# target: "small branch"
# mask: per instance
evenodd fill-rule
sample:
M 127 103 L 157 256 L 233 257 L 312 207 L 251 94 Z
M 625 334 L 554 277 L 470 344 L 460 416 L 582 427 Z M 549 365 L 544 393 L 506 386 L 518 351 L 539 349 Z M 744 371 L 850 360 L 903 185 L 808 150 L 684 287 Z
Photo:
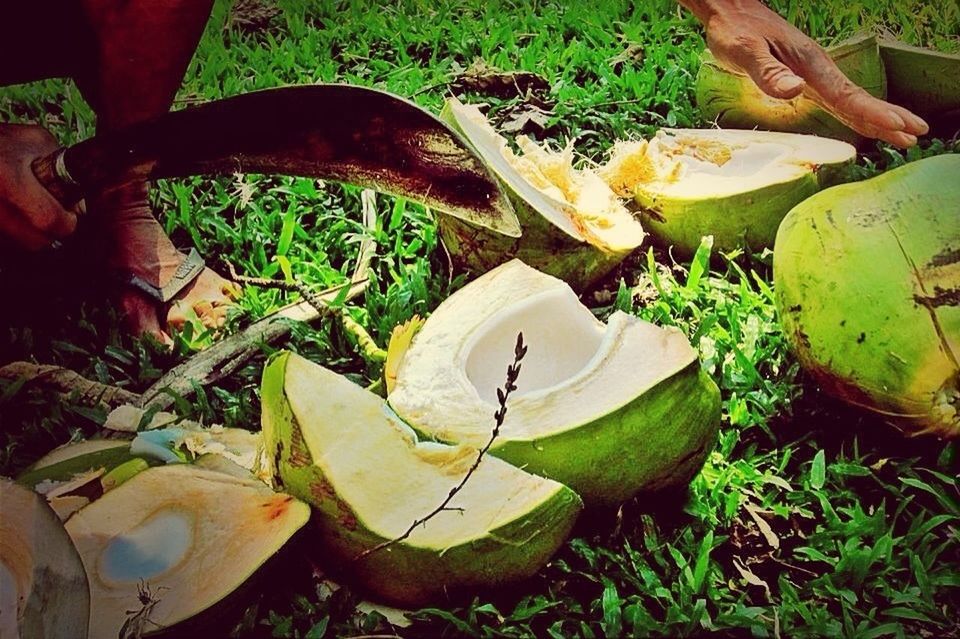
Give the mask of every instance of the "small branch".
M 349 282 L 311 295 L 318 304 L 305 301 L 289 305 L 255 322 L 240 332 L 220 340 L 207 349 L 197 354 L 170 370 L 143 393 L 141 403 L 145 406 L 157 406 L 163 410 L 173 404 L 175 396 L 187 397 L 193 394 L 196 385 L 204 386 L 222 379 L 237 370 L 265 344 L 272 343 L 286 336 L 291 331 L 291 321 L 276 321 L 285 319 L 302 322 L 311 322 L 329 311 L 325 298 L 331 301 L 345 288 L 349 288 L 344 302 L 363 294 L 369 282 L 368 275 L 371 260 L 376 251 L 376 244 L 373 238 L 377 227 L 376 196 L 373 191 L 365 190 L 361 192 L 364 228 L 369 232 L 363 237 L 359 248 L 356 266 Z
M 385 349 L 380 348 L 366 329 L 358 322 L 351 317 L 345 310 L 341 309 L 339 313 L 344 329 L 353 335 L 364 357 L 371 361 L 378 362 L 382 362 L 386 360 L 387 353 Z
M 110 408 L 124 404 L 134 404 L 140 401 L 141 397 L 135 393 L 119 387 L 89 380 L 72 370 L 54 365 L 41 365 L 20 361 L 16 361 L 0 367 L 0 378 L 14 380 L 24 379 L 26 383 L 32 383 L 57 390 L 65 397 L 73 395 L 80 403 L 91 406 L 102 405 Z
M 439 513 L 448 510 L 463 510 L 458 508 L 448 508 L 449 503 L 462 489 L 477 469 L 499 434 L 507 412 L 507 401 L 511 393 L 517 389 L 516 383 L 521 369 L 521 361 L 527 352 L 527 348 L 523 343 L 522 331 L 517 337 L 514 362 L 507 368 L 506 382 L 502 388 L 497 388 L 498 409 L 494 414 L 495 424 L 488 441 L 479 451 L 477 457 L 460 482 L 450 490 L 445 499 L 432 511 L 423 517 L 413 522 L 405 532 L 398 537 L 381 543 L 360 553 L 354 560 L 361 560 L 374 553 L 407 539 L 417 527 L 421 526 Z

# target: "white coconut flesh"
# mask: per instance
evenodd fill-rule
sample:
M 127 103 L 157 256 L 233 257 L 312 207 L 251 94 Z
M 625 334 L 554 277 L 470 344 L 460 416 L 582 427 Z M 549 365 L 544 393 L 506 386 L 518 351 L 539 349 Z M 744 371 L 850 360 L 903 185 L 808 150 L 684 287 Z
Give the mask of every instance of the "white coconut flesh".
M 593 244 L 602 249 L 614 251 L 630 250 L 641 244 L 645 235 L 642 228 L 616 195 L 595 172 L 589 169 L 575 169 L 572 146 L 558 152 L 543 148 L 525 136 L 519 136 L 516 141 L 521 150 L 519 155 L 513 152 L 505 138 L 498 134 L 475 105 L 465 105 L 454 99 L 449 99 L 447 105 L 458 126 L 494 173 L 525 202 L 555 226 L 574 239 Z
M 621 142 L 613 146 L 610 161 L 597 171 L 618 194 L 628 197 L 640 191 L 676 200 L 699 200 L 726 197 L 759 189 L 770 185 L 790 182 L 814 172 L 819 166 L 839 164 L 852 160 L 856 154 L 855 147 L 844 142 L 815 136 L 773 132 L 733 130 L 664 129 L 649 141 Z
M 517 336 L 521 331 L 528 350 L 499 436 L 500 440 L 534 440 L 576 428 L 620 408 L 694 362 L 697 354 L 678 330 L 661 328 L 618 311 L 605 324 L 594 317 L 565 283 L 514 260 L 486 274 L 452 296 L 439 307 L 416 336 L 400 364 L 396 385 L 388 400 L 400 416 L 434 438 L 479 445 L 489 434 L 490 417 L 498 407 L 496 388 L 504 384 L 507 366 L 513 361 Z
M 255 479 L 243 480 L 213 471 L 182 464 L 147 469 L 76 513 L 65 525 L 87 570 L 91 591 L 90 637 L 116 637 L 131 613 L 143 609 L 138 590 L 147 587 L 155 603 L 149 619 L 162 627 L 173 625 L 211 607 L 243 583 L 309 519 L 309 507 L 287 495 L 277 494 Z M 158 627 L 148 623 L 148 633 Z
M 477 448 L 418 442 L 413 431 L 392 414 L 382 399 L 333 372 L 291 353 L 286 366 L 284 392 L 311 456 L 342 502 L 347 503 L 364 528 L 388 540 L 404 534 L 412 523 L 433 511 L 466 474 L 477 457 Z M 489 536 L 490 532 L 525 516 L 566 489 L 561 484 L 528 474 L 498 459 L 486 456 L 445 510 L 414 530 L 404 544 L 441 551 Z M 493 428 L 492 411 L 484 422 Z

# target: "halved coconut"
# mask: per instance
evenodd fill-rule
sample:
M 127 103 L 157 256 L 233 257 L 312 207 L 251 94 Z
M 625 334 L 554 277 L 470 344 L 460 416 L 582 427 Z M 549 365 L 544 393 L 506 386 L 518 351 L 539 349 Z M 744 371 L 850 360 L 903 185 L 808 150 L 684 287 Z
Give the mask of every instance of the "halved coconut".
M 85 638 L 90 612 L 90 598 L 86 575 L 79 555 L 57 516 L 41 497 L 29 489 L 0 477 L 0 504 L 2 511 L 0 518 L 0 637 L 12 639 L 80 639 Z
M 577 290 L 588 286 L 610 271 L 644 240 L 643 229 L 619 199 L 592 170 L 573 168 L 573 150 L 570 146 L 559 152 L 543 148 L 522 135 L 516 140 L 522 152 L 515 154 L 504 139 L 496 132 L 476 106 L 463 104 L 451 97 L 446 103 L 440 117 L 462 134 L 503 184 L 519 219 L 522 231 L 521 238 L 510 237 L 457 218 L 442 215 L 438 220 L 440 234 L 448 250 L 457 263 L 478 274 L 516 257 L 537 268 L 563 279 Z
M 345 572 L 382 598 L 411 606 L 440 597 L 446 590 L 467 586 L 489 586 L 528 576 L 540 569 L 564 541 L 582 507 L 578 495 L 561 484 L 532 475 L 495 458 L 486 456 L 446 508 L 413 530 L 408 537 L 386 548 L 364 554 L 383 542 L 401 537 L 411 525 L 437 508 L 471 468 L 479 453 L 475 446 L 454 447 L 428 442 L 419 444 L 413 432 L 391 413 L 382 399 L 341 376 L 291 353 L 283 353 L 269 364 L 263 378 L 263 432 L 266 449 L 280 486 L 314 505 L 322 548 L 347 563 Z M 492 428 L 492 413 L 484 422 Z
M 396 386 L 387 399 L 398 415 L 423 434 L 441 441 L 480 446 L 489 437 L 492 417 L 498 406 L 497 388 L 502 385 L 520 331 L 528 350 L 500 432 L 490 453 L 526 470 L 562 482 L 578 492 L 587 504 L 616 504 L 640 492 L 686 483 L 702 464 L 715 439 L 720 419 L 719 389 L 701 369 L 697 354 L 679 330 L 662 328 L 617 311 L 604 326 L 565 283 L 514 260 L 472 282 L 442 303 L 418 332 L 398 368 Z
M 77 512 L 65 525 L 82 559 L 89 579 L 91 594 L 91 611 L 89 631 L 91 637 L 118 637 L 136 627 L 149 634 L 185 621 L 221 603 L 270 559 L 309 518 L 309 507 L 290 496 L 275 493 L 257 479 L 242 479 L 207 469 L 178 464 L 147 469 Z
M 790 100 L 781 100 L 767 95 L 747 76 L 727 69 L 706 49 L 702 56 L 700 69 L 696 79 L 696 100 L 702 114 L 707 120 L 715 120 L 721 127 L 750 129 L 757 128 L 775 131 L 811 134 L 857 143 L 864 138 L 822 109 L 810 99 L 802 95 Z M 850 80 L 874 96 L 882 99 L 886 97 L 886 77 L 876 37 L 868 34 L 858 36 L 827 49 L 829 55 Z
M 881 38 L 879 42 L 881 55 L 886 71 L 889 100 L 912 110 L 930 121 L 935 131 L 942 117 L 952 113 L 953 131 L 944 127 L 943 134 L 948 135 L 955 134 L 960 113 L 960 54 L 952 54 L 905 44 L 890 38 Z
M 960 436 L 960 201 L 960 155 L 944 155 L 920 160 L 866 181 L 827 189 L 794 208 L 780 227 L 773 262 L 777 306 L 786 338 L 803 366 L 825 390 L 853 404 L 874 410 L 912 433 L 928 432 L 951 437 Z
M 651 141 L 620 142 L 613 148 L 609 162 L 598 171 L 613 189 L 624 196 L 633 195 L 641 208 L 644 225 L 661 244 L 674 247 L 677 257 L 693 256 L 704 235 L 713 235 L 715 247 L 723 252 L 746 247 L 756 253 L 772 246 L 781 220 L 792 207 L 827 185 L 842 178 L 842 169 L 856 157 L 856 149 L 847 143 L 808 135 L 736 130 L 664 129 Z

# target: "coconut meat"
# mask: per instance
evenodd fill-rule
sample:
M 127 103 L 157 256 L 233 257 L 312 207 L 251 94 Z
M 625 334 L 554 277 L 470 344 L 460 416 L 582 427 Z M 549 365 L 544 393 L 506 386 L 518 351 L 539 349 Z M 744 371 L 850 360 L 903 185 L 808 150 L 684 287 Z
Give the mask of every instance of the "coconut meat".
M 694 200 L 730 196 L 797 179 L 816 170 L 819 166 L 845 162 L 855 157 L 855 148 L 844 142 L 813 136 L 763 131 L 666 129 L 659 131 L 651 141 L 621 142 L 614 146 L 609 161 L 597 171 L 616 193 L 626 197 L 642 191 L 677 200 Z
M 398 538 L 416 521 L 434 510 L 467 473 L 479 454 L 475 447 L 451 446 L 430 442 L 418 442 L 414 432 L 393 415 L 380 398 L 331 371 L 291 354 L 285 367 L 285 394 L 312 458 L 340 499 L 347 504 L 364 527 L 386 539 Z M 414 530 L 405 543 L 440 550 L 488 536 L 491 532 L 530 513 L 564 489 L 559 483 L 533 476 L 491 456 L 486 456 L 447 508 Z M 492 417 L 486 420 L 492 430 Z
M 516 392 L 511 395 L 500 437 L 509 440 L 532 440 L 572 429 L 612 412 L 695 361 L 697 355 L 681 332 L 656 326 L 621 312 L 614 313 L 606 325 L 595 318 L 565 283 L 514 260 L 486 274 L 452 296 L 438 308 L 415 338 L 401 364 L 396 387 L 388 399 L 400 414 L 439 439 L 479 445 L 488 435 L 498 403 L 496 389 L 504 384 L 507 366 L 513 361 L 517 334 L 521 332 L 528 351 L 522 362 Z
M 309 508 L 288 495 L 278 494 L 256 480 L 241 480 L 224 474 L 187 465 L 171 465 L 146 469 L 78 512 L 65 524 L 87 570 L 92 596 L 90 637 L 116 636 L 131 612 L 140 610 L 139 589 L 147 587 L 156 604 L 149 618 L 162 626 L 172 625 L 211 607 L 235 589 L 276 552 L 309 518 Z
M 591 243 L 602 249 L 616 251 L 629 250 L 639 245 L 645 237 L 642 228 L 607 184 L 593 170 L 573 168 L 574 155 L 571 143 L 558 152 L 542 146 L 525 136 L 515 139 L 521 153 L 515 153 L 505 138 L 498 134 L 475 105 L 465 105 L 451 98 L 449 105 L 457 123 L 485 161 L 501 179 L 525 201 L 554 225 L 572 237 Z

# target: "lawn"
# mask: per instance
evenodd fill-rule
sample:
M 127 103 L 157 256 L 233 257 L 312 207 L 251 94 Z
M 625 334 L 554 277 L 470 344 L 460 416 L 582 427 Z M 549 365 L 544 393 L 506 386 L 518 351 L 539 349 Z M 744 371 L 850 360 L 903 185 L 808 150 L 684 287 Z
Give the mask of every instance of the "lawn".
M 554 636 L 960 637 L 960 462 L 956 443 L 905 439 L 882 420 L 831 400 L 809 383 L 788 351 L 773 306 L 769 256 L 710 255 L 706 246 L 690 264 L 645 247 L 582 299 L 602 318 L 617 308 L 685 332 L 723 393 L 723 420 L 718 444 L 686 493 L 643 497 L 587 518 L 545 570 L 521 584 L 415 612 L 411 628 L 393 628 L 380 613 L 356 609 L 361 593 L 331 589 L 317 577 L 323 565 L 302 539 L 293 550 L 311 557 L 250 598 L 235 637 L 444 636 L 513 637 Z M 282 84 L 345 82 L 389 90 L 438 113 L 447 94 L 489 104 L 493 121 L 508 124 L 529 113 L 533 102 L 544 114 L 534 133 L 559 145 L 575 137 L 580 151 L 597 161 L 614 140 L 645 135 L 662 126 L 705 127 L 693 100 L 693 81 L 704 42 L 698 22 L 672 2 L 402 1 L 376 7 L 360 0 L 303 2 L 241 4 L 243 12 L 219 3 L 177 99 L 176 107 Z M 417 314 L 426 315 L 466 280 L 451 269 L 439 241 L 433 213 L 414 203 L 378 195 L 375 230 L 364 225 L 361 189 L 309 179 L 245 175 L 221 179 L 195 178 L 160 182 L 153 191 L 155 210 L 180 246 L 195 246 L 219 271 L 295 281 L 317 292 L 348 281 L 365 237 L 375 242 L 367 291 L 342 309 L 383 348 L 393 327 Z M 90 226 L 55 253 L 0 255 L 0 364 L 19 359 L 66 366 L 93 380 L 140 392 L 215 338 L 197 326 L 178 334 L 172 351 L 123 335 L 98 258 L 96 230 Z M 338 315 L 294 326 L 283 343 L 260 347 L 257 355 L 222 379 L 179 396 L 172 406 L 182 417 L 257 430 L 260 418 L 259 379 L 266 357 L 278 347 L 290 348 L 365 385 L 379 380 L 382 363 L 366 356 Z M 867 28 L 884 28 L 911 44 L 960 51 L 960 8 L 954 3 L 773 0 L 770 4 L 805 32 L 827 44 Z M 106 412 L 15 381 L 0 381 L 0 474 L 15 475 L 56 445 L 96 433 Z M 49 81 L 0 90 L 0 121 L 41 122 L 67 143 L 93 134 L 93 116 L 70 83 Z M 486 96 L 457 79 L 478 59 L 504 70 L 535 72 L 547 82 L 534 96 Z M 920 148 L 903 153 L 881 144 L 868 145 L 857 164 L 861 178 L 927 155 L 960 150 L 955 140 L 924 140 Z M 234 331 L 298 298 L 297 293 L 248 285 L 227 330 Z

